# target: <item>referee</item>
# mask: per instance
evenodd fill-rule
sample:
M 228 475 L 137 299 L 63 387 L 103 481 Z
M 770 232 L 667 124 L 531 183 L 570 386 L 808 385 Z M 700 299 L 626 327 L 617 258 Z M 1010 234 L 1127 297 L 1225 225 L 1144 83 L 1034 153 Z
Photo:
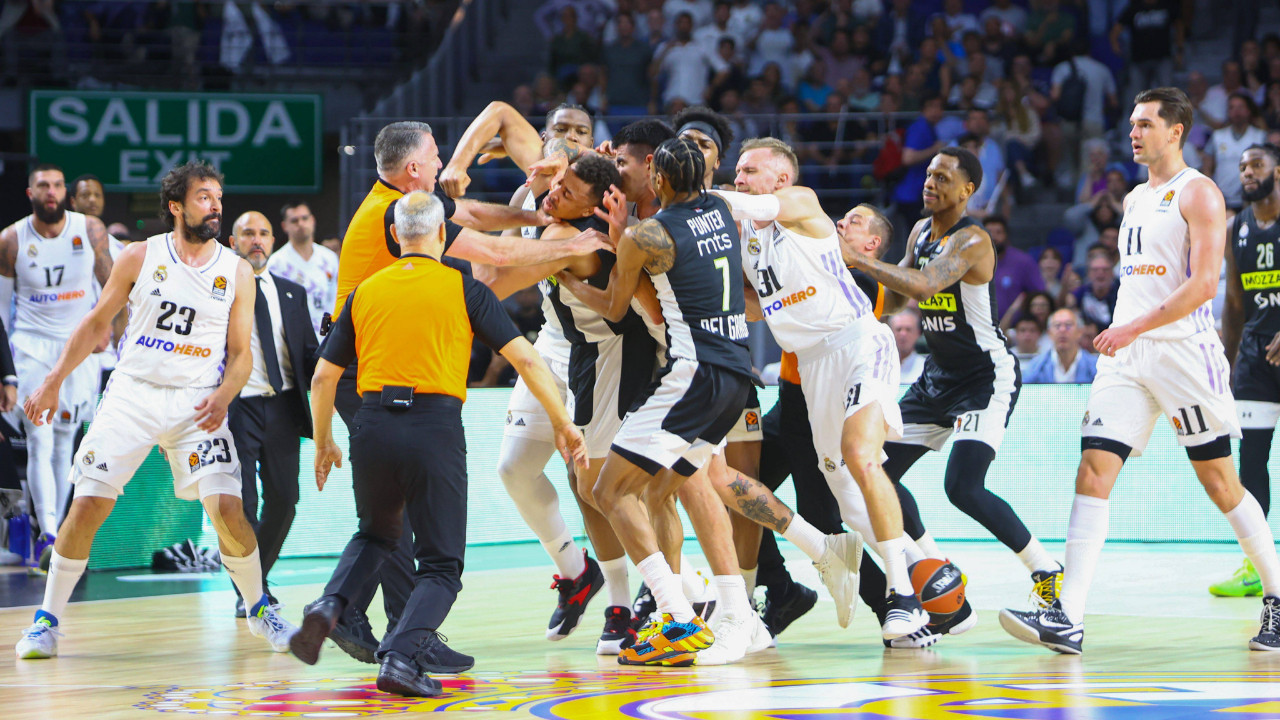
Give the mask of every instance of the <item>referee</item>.
M 358 358 L 357 385 L 363 401 L 354 418 L 350 447 L 359 530 L 348 543 L 322 597 L 306 609 L 302 628 L 291 640 L 292 653 L 311 665 L 317 661 L 321 643 L 331 632 L 351 598 L 375 576 L 402 534 L 402 518 L 407 516 L 414 539 L 414 552 L 418 565 L 413 591 L 394 629 L 385 636 L 377 651 L 382 663 L 376 686 L 382 691 L 411 696 L 433 696 L 442 688 L 427 672 L 462 672 L 473 666 L 474 659 L 448 648 L 437 632 L 461 589 L 467 505 L 466 452 L 461 413 L 473 334 L 509 360 L 550 415 L 561 455 L 586 470 L 585 444 L 561 401 L 551 374 L 532 345 L 523 338 L 488 287 L 439 262 L 445 241 L 443 203 L 431 194 L 415 190 L 395 204 L 392 232 L 403 250 L 399 259 L 362 282 L 349 296 L 324 347 L 312 383 L 312 412 L 315 420 L 316 482 L 321 491 L 333 464 L 340 466 L 342 454 L 331 434 L 334 395 L 343 370 Z

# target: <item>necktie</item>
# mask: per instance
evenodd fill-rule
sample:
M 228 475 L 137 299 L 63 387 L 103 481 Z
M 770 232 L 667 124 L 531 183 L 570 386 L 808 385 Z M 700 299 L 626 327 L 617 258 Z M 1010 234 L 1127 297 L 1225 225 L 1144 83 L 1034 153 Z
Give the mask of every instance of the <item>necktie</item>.
M 269 308 L 262 287 L 262 277 L 256 277 L 256 298 L 254 315 L 268 380 L 274 393 L 282 392 L 283 384 L 282 377 L 275 346 L 275 335 L 270 316 Z

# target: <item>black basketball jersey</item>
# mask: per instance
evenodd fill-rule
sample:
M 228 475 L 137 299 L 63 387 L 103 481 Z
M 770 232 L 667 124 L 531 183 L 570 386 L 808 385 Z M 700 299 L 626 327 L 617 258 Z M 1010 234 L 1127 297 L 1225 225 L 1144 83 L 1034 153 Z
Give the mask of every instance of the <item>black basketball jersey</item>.
M 565 338 L 573 345 L 599 342 L 609 337 L 637 329 L 647 333 L 643 320 L 634 309 L 628 309 L 626 316 L 617 323 L 609 321 L 595 311 L 589 308 L 571 293 L 562 289 L 552 276 L 548 281 L 547 298 L 560 323 Z M 616 262 L 616 254 L 607 250 L 595 251 L 600 261 L 600 266 L 596 273 L 585 280 L 589 285 L 601 289 L 606 289 L 612 268 Z M 565 221 L 579 231 L 594 229 L 608 235 L 609 229 L 607 223 L 594 216 Z M 539 238 L 543 228 L 539 228 Z
M 933 361 L 942 369 L 962 371 L 990 368 L 990 352 L 1009 353 L 1005 337 L 1000 329 L 995 300 L 995 288 L 992 283 L 970 284 L 959 280 L 919 304 L 924 333 Z M 936 240 L 931 237 L 932 218 L 927 220 L 917 238 L 915 246 L 915 265 L 921 270 L 942 252 L 946 244 L 958 231 L 971 226 L 982 227 L 978 220 L 965 216 Z
M 1253 206 L 1249 205 L 1235 216 L 1230 235 L 1235 262 L 1244 290 L 1244 307 L 1245 317 L 1244 332 L 1262 334 L 1271 337 L 1280 331 L 1280 262 L 1280 220 L 1265 229 L 1260 229 L 1255 218 Z
M 739 230 L 724 199 L 710 194 L 703 194 L 690 202 L 670 205 L 653 216 L 666 230 L 675 242 L 675 260 L 671 269 L 652 277 L 667 325 L 668 356 L 714 365 L 751 375 L 751 364 L 747 343 L 748 333 L 743 292 L 743 275 Z

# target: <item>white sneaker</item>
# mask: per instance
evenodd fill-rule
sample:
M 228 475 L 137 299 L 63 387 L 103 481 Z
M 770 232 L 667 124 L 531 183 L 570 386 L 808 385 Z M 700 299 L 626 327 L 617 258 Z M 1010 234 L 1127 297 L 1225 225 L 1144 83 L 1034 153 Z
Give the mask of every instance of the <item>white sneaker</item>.
M 53 627 L 43 622 L 36 622 L 27 628 L 15 647 L 17 659 L 43 659 L 57 656 L 57 637 L 62 634 Z
M 771 647 L 776 647 L 776 642 L 761 618 L 758 614 L 753 612 L 751 639 L 746 650 L 746 654 L 753 654 L 762 651 Z
M 745 656 L 752 639 L 752 628 L 749 617 L 740 617 L 735 613 L 726 611 L 719 613 L 714 631 L 715 641 L 711 646 L 698 652 L 696 658 L 696 665 L 724 665 L 740 661 Z
M 260 609 L 258 615 L 247 617 L 248 627 L 253 636 L 265 638 L 275 652 L 282 653 L 288 652 L 290 648 L 289 643 L 290 638 L 298 631 L 297 627 L 291 624 L 280 615 L 281 605 L 267 605 Z
M 841 628 L 848 627 L 855 610 L 859 582 L 858 578 L 863 546 L 862 536 L 857 531 L 830 535 L 825 536 L 825 548 L 820 560 L 812 564 L 818 571 L 822 581 L 835 602 L 838 623 Z
M 927 626 L 913 633 L 895 638 L 891 640 L 885 639 L 883 642 L 886 648 L 901 649 L 918 649 L 927 648 L 937 643 L 941 636 L 932 632 Z

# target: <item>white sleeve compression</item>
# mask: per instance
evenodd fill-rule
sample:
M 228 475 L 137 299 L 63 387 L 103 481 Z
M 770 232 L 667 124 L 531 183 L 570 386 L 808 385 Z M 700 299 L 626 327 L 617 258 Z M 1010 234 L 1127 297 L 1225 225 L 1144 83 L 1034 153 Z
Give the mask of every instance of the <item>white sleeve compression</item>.
M 754 221 L 765 222 L 776 219 L 780 212 L 780 202 L 775 195 L 750 195 L 742 192 L 717 190 L 712 192 L 726 201 L 736 221 L 746 219 Z

